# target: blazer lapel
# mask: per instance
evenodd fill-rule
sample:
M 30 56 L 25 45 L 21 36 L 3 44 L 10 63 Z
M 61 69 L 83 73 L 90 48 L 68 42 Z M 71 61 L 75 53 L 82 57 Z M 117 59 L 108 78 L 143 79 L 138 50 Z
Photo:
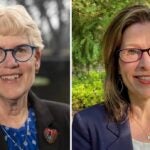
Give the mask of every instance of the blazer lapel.
M 133 150 L 132 141 L 131 137 L 129 124 L 127 119 L 126 119 L 122 122 L 117 124 L 117 123 L 112 122 L 108 122 L 108 127 L 107 125 L 108 130 L 112 133 L 111 134 L 115 135 L 113 136 L 114 138 L 110 143 L 107 149 L 108 150 Z
M 7 150 L 8 149 L 7 144 L 4 138 L 4 134 L 1 128 L 0 129 L 0 148 L 3 150 Z
M 47 128 L 53 129 L 53 128 L 59 131 L 59 129 L 57 129 L 57 126 L 54 121 L 53 117 L 46 104 L 44 103 L 40 100 L 38 100 L 38 99 L 35 95 L 31 94 L 29 100 L 32 104 L 35 110 L 36 115 L 37 127 L 38 141 L 39 145 L 39 149 L 41 150 L 45 149 L 43 150 L 49 150 L 49 149 L 53 150 L 57 150 L 61 149 L 60 146 L 60 140 L 61 136 L 59 134 L 58 137 L 54 143 L 50 144 L 47 141 L 45 136 L 44 135 L 44 130 Z

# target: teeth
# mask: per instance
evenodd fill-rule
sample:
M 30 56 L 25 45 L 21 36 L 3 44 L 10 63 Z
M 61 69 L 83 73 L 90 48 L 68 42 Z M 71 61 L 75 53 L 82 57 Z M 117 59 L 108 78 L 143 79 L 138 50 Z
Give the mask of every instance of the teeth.
M 11 75 L 1 76 L 1 79 L 4 80 L 14 80 L 19 78 L 19 75 L 17 74 L 15 75 Z
M 150 77 L 146 77 L 142 76 L 140 77 L 139 78 L 139 79 L 146 80 L 150 81 Z

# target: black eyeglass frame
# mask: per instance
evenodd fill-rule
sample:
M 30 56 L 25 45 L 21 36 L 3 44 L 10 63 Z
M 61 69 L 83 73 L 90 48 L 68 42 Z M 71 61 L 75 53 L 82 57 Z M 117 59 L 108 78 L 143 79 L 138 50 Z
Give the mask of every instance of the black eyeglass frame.
M 126 63 L 129 63 L 136 62 L 141 59 L 144 52 L 147 52 L 150 57 L 150 48 L 145 49 L 133 48 L 125 48 L 127 49 L 122 49 L 118 51 L 119 55 L 119 57 L 121 60 L 122 61 Z M 124 61 L 120 55 L 121 50 L 122 51 L 126 51 L 124 50 L 138 50 L 140 53 L 139 58 L 138 58 L 134 61 Z
M 0 47 L 1 51 L 2 49 L 5 54 L 4 57 L 0 62 L 1 63 L 5 60 L 7 56 L 7 52 L 11 51 L 9 52 L 11 52 L 13 57 L 15 60 L 16 61 L 20 62 L 25 62 L 29 60 L 30 60 L 33 55 L 33 52 L 37 47 L 26 44 L 22 44 L 24 45 L 19 45 L 14 48 L 6 49 Z M 27 60 L 23 60 L 23 61 L 21 59 L 21 61 L 17 59 L 15 56 L 16 53 L 18 48 L 20 47 L 24 47 L 22 46 L 26 47 L 30 47 L 31 49 L 31 55 Z

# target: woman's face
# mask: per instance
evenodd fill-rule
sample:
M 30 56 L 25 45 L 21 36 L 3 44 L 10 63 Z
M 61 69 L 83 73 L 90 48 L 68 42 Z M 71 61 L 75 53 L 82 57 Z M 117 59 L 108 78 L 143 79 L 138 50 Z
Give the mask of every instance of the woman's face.
M 128 93 L 131 101 L 137 100 L 146 99 L 150 98 L 150 57 L 147 52 L 144 52 L 140 60 L 130 63 L 126 63 L 122 61 L 119 58 L 119 71 L 122 77 L 124 83 L 128 89 Z M 148 23 L 137 23 L 132 25 L 126 29 L 123 35 L 122 43 L 121 45 L 121 49 L 128 48 L 134 48 L 145 49 L 150 48 L 150 22 Z
M 0 100 L 6 100 L 4 99 L 13 100 L 17 99 L 27 94 L 32 85 L 35 78 L 35 75 L 36 69 L 38 70 L 40 66 L 41 51 L 37 49 L 33 54 L 33 55 L 30 60 L 29 60 L 25 62 L 19 62 L 14 59 L 11 52 L 7 52 L 7 56 L 5 60 L 1 63 L 0 64 Z M 28 38 L 26 38 L 22 36 L 0 36 L 0 47 L 6 49 L 10 49 L 14 48 L 19 45 L 26 44 L 30 45 L 27 39 Z

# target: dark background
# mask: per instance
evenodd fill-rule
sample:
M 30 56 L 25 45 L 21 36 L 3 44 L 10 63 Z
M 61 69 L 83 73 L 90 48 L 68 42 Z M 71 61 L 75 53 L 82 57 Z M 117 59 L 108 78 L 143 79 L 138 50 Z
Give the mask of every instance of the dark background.
M 69 60 L 63 59 L 65 60 L 60 60 L 52 59 L 44 60 L 43 58 L 42 65 L 40 71 L 38 75 L 38 77 L 43 77 L 49 80 L 49 81 L 50 82 L 45 85 L 37 85 L 33 86 L 33 90 L 39 97 L 51 100 L 58 101 L 62 102 L 69 103 L 70 92 L 69 73 L 69 64 L 70 66 Z

